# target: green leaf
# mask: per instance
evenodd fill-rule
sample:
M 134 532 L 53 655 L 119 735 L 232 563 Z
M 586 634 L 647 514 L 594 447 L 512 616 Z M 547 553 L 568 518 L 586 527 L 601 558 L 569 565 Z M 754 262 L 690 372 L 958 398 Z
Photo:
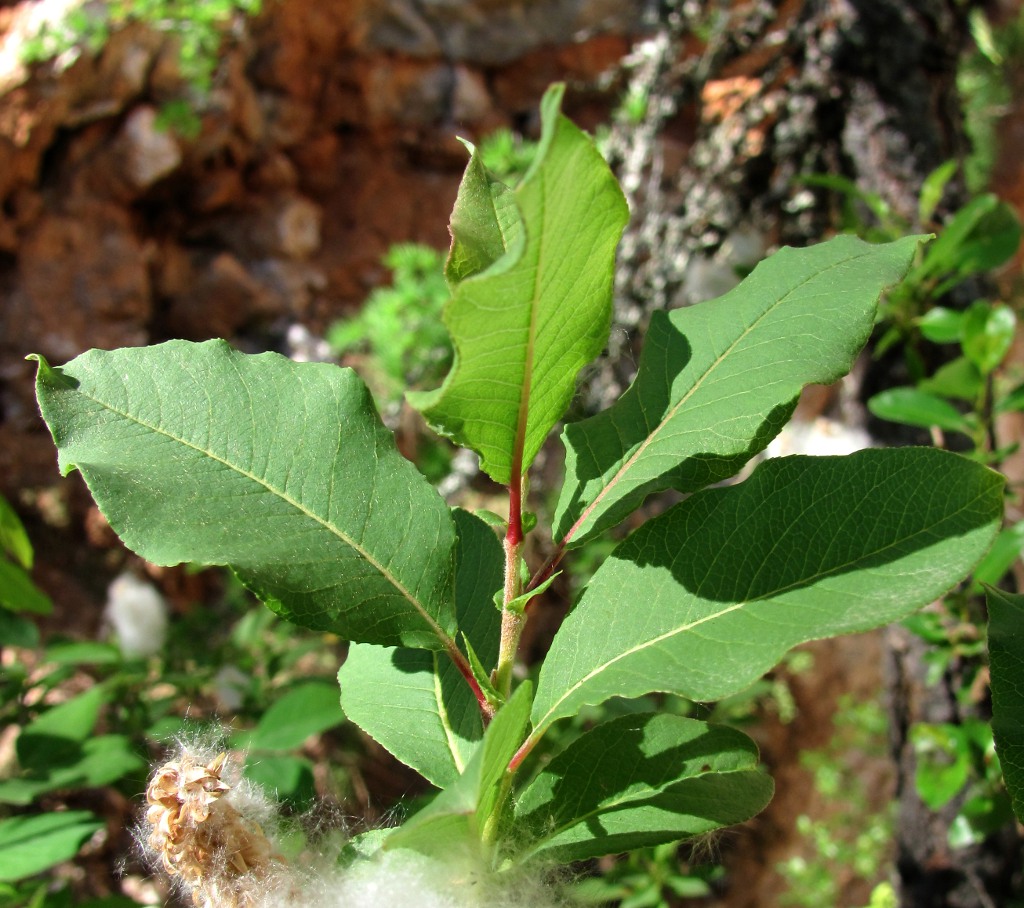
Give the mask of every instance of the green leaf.
M 44 615 L 51 613 L 53 608 L 51 599 L 36 587 L 25 571 L 17 565 L 0 559 L 0 604 L 13 611 Z
M 44 653 L 45 660 L 60 665 L 104 664 L 109 665 L 119 663 L 123 661 L 119 648 L 112 644 L 95 641 L 58 641 L 47 646 Z
M 112 783 L 131 774 L 138 775 L 147 763 L 134 749 L 129 739 L 122 735 L 101 735 L 82 742 L 63 740 L 55 736 L 34 738 L 31 754 L 36 755 L 49 744 L 51 749 L 43 759 L 26 762 L 19 737 L 19 762 L 27 771 L 24 775 L 0 781 L 0 803 L 27 805 L 46 792 L 101 787 Z
M 29 649 L 38 647 L 40 639 L 39 630 L 34 622 L 16 615 L 5 608 L 0 607 L 0 646 L 11 646 Z
M 996 747 L 1015 816 L 1024 823 L 1024 595 L 1008 593 L 988 586 L 987 597 L 989 616 L 988 634 L 993 716 L 992 724 Z
M 464 679 L 447 655 L 358 644 L 352 646 L 339 674 L 342 704 L 347 716 L 403 763 L 410 766 L 439 788 L 449 786 L 465 768 L 484 732 L 479 705 Z M 456 580 L 456 603 L 458 623 L 487 670 L 496 662 L 501 618 L 491 603 L 491 593 L 503 583 L 503 550 L 492 529 L 471 513 L 456 509 L 453 514 L 458 533 Z
M 946 186 L 955 174 L 959 165 L 957 160 L 953 159 L 941 164 L 927 175 L 922 184 L 919 198 L 918 213 L 918 222 L 926 225 L 934 213 L 944 194 Z
M 969 741 L 958 726 L 950 724 L 915 723 L 910 730 L 910 740 L 913 746 L 916 761 L 915 774 L 915 787 L 923 802 L 933 811 L 939 810 L 957 795 L 968 781 L 972 767 Z
M 581 600 L 557 633 L 540 674 L 533 716 L 535 739 L 554 721 L 613 696 L 636 697 L 651 691 L 673 692 L 697 701 L 717 700 L 746 688 L 799 642 L 872 628 L 900 618 L 943 593 L 970 570 L 989 546 L 1001 523 L 1003 478 L 991 470 L 948 452 L 925 447 L 862 451 L 847 457 L 787 457 L 764 462 L 740 485 L 701 491 L 650 521 L 620 544 L 594 575 Z
M 268 708 L 248 738 L 247 747 L 254 750 L 287 751 L 299 748 L 309 737 L 340 724 L 344 718 L 339 702 L 337 685 L 324 681 L 310 681 L 291 688 Z
M 517 827 L 532 836 L 524 857 L 542 854 L 548 859 L 564 863 L 680 840 L 750 819 L 767 805 L 774 787 L 770 778 L 757 769 L 757 746 L 739 731 L 675 716 L 641 713 L 613 719 L 584 734 L 559 755 L 555 756 L 519 798 L 516 809 Z
M 220 340 L 197 344 L 175 341 L 153 347 L 87 352 L 59 370 L 39 358 L 37 390 L 43 414 L 53 434 L 64 474 L 78 467 L 106 518 L 129 547 L 154 564 L 230 565 L 246 585 L 277 612 L 296 623 L 357 640 L 437 649 L 451 644 L 455 618 L 451 592 L 454 529 L 445 503 L 396 449 L 392 437 L 380 422 L 367 389 L 352 371 L 326 364 L 294 363 L 276 354 L 242 355 Z
M 445 267 L 445 276 L 453 287 L 462 281 L 484 271 L 505 255 L 510 248 L 515 248 L 523 242 L 523 227 L 513 194 L 507 186 L 488 172 L 475 148 L 467 142 L 471 156 L 461 183 L 450 221 L 450 229 L 453 241 Z
M 392 833 L 385 842 L 385 848 L 409 848 L 426 854 L 443 856 L 451 850 L 472 847 L 482 840 L 485 825 L 496 807 L 507 776 L 507 767 L 523 740 L 530 713 L 532 686 L 528 681 L 523 683 L 497 713 L 484 734 L 483 739 L 463 773 L 425 808 Z
M 37 874 L 59 863 L 73 858 L 81 846 L 105 824 L 89 811 L 64 811 L 35 816 L 20 816 L 0 820 L 0 881 L 11 882 Z
M 536 587 L 532 589 L 528 592 L 514 598 L 507 603 L 503 604 L 500 602 L 501 592 L 495 594 L 498 600 L 499 609 L 519 614 L 523 614 L 530 601 L 537 596 L 540 595 L 548 589 L 561 572 L 557 571 L 546 579 Z
M 918 382 L 917 389 L 932 395 L 963 400 L 973 404 L 977 400 L 984 389 L 984 378 L 975 365 L 966 358 L 961 356 L 939 367 L 933 375 Z
M 109 698 L 103 687 L 98 685 L 71 699 L 47 710 L 23 728 L 16 742 L 17 755 L 22 766 L 38 769 L 62 763 L 62 742 L 80 744 L 88 739 L 96 726 L 100 711 Z
M 1020 521 L 1003 529 L 997 537 L 991 548 L 974 570 L 973 579 L 976 584 L 997 584 L 1009 570 L 1012 565 L 1024 550 L 1024 521 Z
M 407 395 L 434 429 L 480 454 L 483 470 L 502 485 L 528 468 L 550 430 L 563 414 L 573 394 L 578 371 L 604 349 L 610 326 L 614 252 L 628 216 L 626 203 L 611 172 L 589 138 L 558 112 L 564 88 L 558 85 L 547 92 L 541 104 L 542 136 L 535 161 L 521 183 L 511 193 L 525 229 L 511 238 L 507 252 L 482 271 L 459 282 L 443 316 L 456 348 L 455 364 L 438 391 Z M 479 212 L 471 215 L 466 193 L 457 209 L 462 219 L 494 224 L 494 215 L 488 208 L 493 195 L 480 190 Z M 461 276 L 496 255 L 498 245 L 491 243 L 470 266 L 449 267 Z M 456 249 L 467 249 L 466 232 L 458 228 Z
M 970 432 L 970 425 L 966 417 L 947 401 L 930 393 L 910 387 L 899 387 L 880 392 L 868 400 L 867 405 L 870 412 L 881 419 L 924 428 L 937 427 L 946 431 L 957 431 L 965 433 Z
M 991 193 L 974 198 L 954 214 L 926 253 L 922 264 L 915 272 L 918 280 L 948 278 L 941 289 L 946 290 L 972 274 L 994 269 L 1012 257 L 1020 243 L 1021 226 L 1011 208 Z
M 992 305 L 983 301 L 977 301 L 965 312 L 962 344 L 965 356 L 974 363 L 983 375 L 988 375 L 998 367 L 1008 352 L 1013 341 L 1016 327 L 1016 318 L 1012 309 L 1004 304 Z
M 690 492 L 735 474 L 750 457 L 764 449 L 789 418 L 798 393 L 808 383 L 829 383 L 846 374 L 870 333 L 880 292 L 903 277 L 922 238 L 914 237 L 875 247 L 850 236 L 843 236 L 807 249 L 784 248 L 761 264 L 736 288 L 721 298 L 667 313 L 654 312 L 635 383 L 613 406 L 591 418 L 565 427 L 566 477 L 555 515 L 555 538 L 573 546 L 628 516 L 650 493 L 669 488 Z
M 1024 384 L 1020 384 L 1014 388 L 1004 396 L 998 398 L 995 402 L 995 408 L 996 412 L 1000 412 L 1019 411 L 1024 410 Z
M 31 570 L 34 556 L 33 549 L 24 527 L 19 517 L 7 500 L 0 495 L 0 548 L 12 557 L 27 571 Z
M 933 343 L 942 344 L 957 343 L 962 335 L 963 318 L 962 312 L 939 306 L 934 306 L 917 320 L 918 327 L 925 338 Z

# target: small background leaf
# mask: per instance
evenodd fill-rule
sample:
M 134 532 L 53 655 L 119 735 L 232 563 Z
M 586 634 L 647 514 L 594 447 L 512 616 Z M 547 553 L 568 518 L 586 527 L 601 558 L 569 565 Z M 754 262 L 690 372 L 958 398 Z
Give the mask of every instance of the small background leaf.
M 324 681 L 305 682 L 290 689 L 268 708 L 248 737 L 246 745 L 249 749 L 276 751 L 293 750 L 301 747 L 307 738 L 340 724 L 344 719 L 340 704 L 336 684 Z
M 0 881 L 11 882 L 34 875 L 75 856 L 81 845 L 104 825 L 100 819 L 87 811 L 67 811 L 36 816 L 14 817 L 0 820 Z
M 24 527 L 19 517 L 7 500 L 0 496 L 0 548 L 17 561 L 24 570 L 28 571 L 32 569 L 34 555 L 32 546 Z
M 49 597 L 36 587 L 27 574 L 20 566 L 0 559 L 0 604 L 13 611 L 41 615 L 51 614 L 53 606 Z
M 245 762 L 244 776 L 276 799 L 299 811 L 304 811 L 312 805 L 316 796 L 313 764 L 305 758 L 278 754 L 248 755 Z
M 966 417 L 947 401 L 930 393 L 909 387 L 887 389 L 868 400 L 868 408 L 872 414 L 880 418 L 899 423 L 926 428 L 936 427 L 948 431 L 969 432 L 969 426 Z

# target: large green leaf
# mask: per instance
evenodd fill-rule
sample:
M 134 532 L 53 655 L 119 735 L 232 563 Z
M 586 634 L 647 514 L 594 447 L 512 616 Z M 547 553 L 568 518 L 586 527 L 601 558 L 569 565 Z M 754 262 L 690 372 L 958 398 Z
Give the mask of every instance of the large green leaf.
M 452 592 L 454 529 L 445 503 L 396 449 L 391 435 L 380 422 L 367 389 L 352 371 L 326 364 L 294 363 L 276 354 L 243 355 L 219 340 L 201 344 L 174 341 L 148 348 L 87 352 L 59 370 L 40 359 L 36 393 L 56 444 L 63 473 L 78 467 L 106 518 L 130 548 L 156 564 L 196 563 L 230 565 L 246 585 L 276 611 L 294 622 L 367 642 L 437 649 L 449 645 L 455 622 Z
M 1024 595 L 1008 593 L 989 586 L 987 593 L 989 620 L 988 642 L 990 663 L 993 717 L 992 721 L 995 743 L 1006 786 L 1017 818 L 1024 823 Z
M 695 836 L 749 819 L 765 807 L 774 791 L 771 779 L 757 768 L 758 753 L 755 743 L 738 731 L 672 715 L 641 713 L 613 719 L 586 733 L 550 762 L 518 799 L 516 810 L 517 828 L 531 836 L 526 856 L 541 854 L 562 863 L 631 850 Z
M 408 396 L 435 429 L 479 453 L 484 471 L 505 485 L 518 470 L 525 471 L 573 396 L 577 372 L 604 348 L 610 325 L 614 252 L 629 212 L 612 174 L 589 138 L 558 112 L 564 88 L 558 85 L 546 94 L 541 106 L 542 136 L 532 168 L 511 194 L 521 218 L 522 229 L 499 230 L 504 214 L 493 211 L 495 195 L 480 185 L 478 162 L 472 162 L 467 176 L 477 189 L 461 194 L 455 241 L 459 264 L 449 267 L 450 278 L 474 274 L 458 283 L 443 316 L 456 350 L 455 364 L 440 390 Z M 488 241 L 473 238 L 459 225 L 468 221 L 485 225 Z M 494 257 L 505 242 L 508 251 L 481 272 L 473 273 Z M 467 247 L 476 252 L 467 265 L 464 261 Z
M 446 655 L 418 650 L 354 644 L 338 674 L 342 705 L 348 717 L 401 761 L 415 769 L 440 789 L 449 786 L 463 772 L 483 733 L 482 715 L 476 699 L 464 678 Z M 471 513 L 457 509 L 453 512 L 458 534 L 456 566 L 456 602 L 458 625 L 487 669 L 496 663 L 501 618 L 493 603 L 493 596 L 503 583 L 503 553 L 494 531 Z
M 565 427 L 566 477 L 555 514 L 555 538 L 574 546 L 627 516 L 650 493 L 669 488 L 688 493 L 733 475 L 751 456 L 764 449 L 789 418 L 798 393 L 808 383 L 831 383 L 847 373 L 870 333 L 880 292 L 904 277 L 922 237 L 912 237 L 876 247 L 849 235 L 806 249 L 784 248 L 760 264 L 738 287 L 717 299 L 667 313 L 654 312 L 634 384 L 613 406 L 591 418 Z
M 507 768 L 524 736 L 530 713 L 532 686 L 528 681 L 522 684 L 496 714 L 464 772 L 425 808 L 392 833 L 385 842 L 385 848 L 406 848 L 434 855 L 442 856 L 482 842 L 486 827 L 507 779 Z
M 968 572 L 992 542 L 1001 522 L 1003 477 L 993 471 L 948 452 L 927 448 L 862 451 L 847 457 L 791 457 L 763 462 L 743 484 L 699 492 L 648 523 L 625 540 L 598 569 L 579 603 L 558 631 L 541 672 L 533 713 L 535 738 L 552 722 L 614 695 L 637 696 L 655 690 L 674 692 L 698 701 L 716 700 L 742 689 L 775 664 L 790 647 L 807 640 L 868 629 L 901 617 L 945 592 Z
M 104 826 L 102 820 L 88 811 L 64 811 L 35 816 L 12 817 L 0 820 L 0 881 L 11 882 L 39 873 L 58 863 L 72 858 L 84 842 Z

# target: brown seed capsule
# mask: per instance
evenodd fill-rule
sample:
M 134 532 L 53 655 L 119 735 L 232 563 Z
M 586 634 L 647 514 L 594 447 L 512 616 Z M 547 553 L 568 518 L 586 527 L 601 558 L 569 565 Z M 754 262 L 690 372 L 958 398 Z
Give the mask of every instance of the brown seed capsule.
M 164 764 L 154 774 L 147 789 L 148 808 L 146 819 L 152 828 L 148 841 L 168 874 L 179 879 L 191 890 L 194 904 L 206 908 L 244 908 L 252 904 L 255 886 L 269 874 L 280 861 L 259 825 L 247 819 L 224 797 L 232 789 L 221 777 L 227 755 L 223 753 L 203 765 L 186 752 L 177 760 Z

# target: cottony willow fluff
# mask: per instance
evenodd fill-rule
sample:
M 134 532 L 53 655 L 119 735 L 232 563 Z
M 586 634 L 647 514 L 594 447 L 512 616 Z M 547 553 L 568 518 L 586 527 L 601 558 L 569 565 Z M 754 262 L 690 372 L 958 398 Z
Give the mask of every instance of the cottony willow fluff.
M 276 843 L 276 806 L 259 790 L 239 779 L 225 780 L 232 774 L 224 751 L 211 758 L 188 746 L 181 747 L 177 756 L 156 769 L 147 788 L 148 809 L 140 842 L 154 866 L 160 866 L 181 891 L 189 895 L 197 908 L 304 908 L 315 905 L 329 908 L 471 908 L 554 908 L 563 903 L 541 873 L 511 873 L 495 877 L 468 853 L 447 855 L 442 862 L 405 850 L 339 866 L 336 856 L 322 850 L 330 839 L 307 841 L 304 851 L 285 860 L 283 843 Z

